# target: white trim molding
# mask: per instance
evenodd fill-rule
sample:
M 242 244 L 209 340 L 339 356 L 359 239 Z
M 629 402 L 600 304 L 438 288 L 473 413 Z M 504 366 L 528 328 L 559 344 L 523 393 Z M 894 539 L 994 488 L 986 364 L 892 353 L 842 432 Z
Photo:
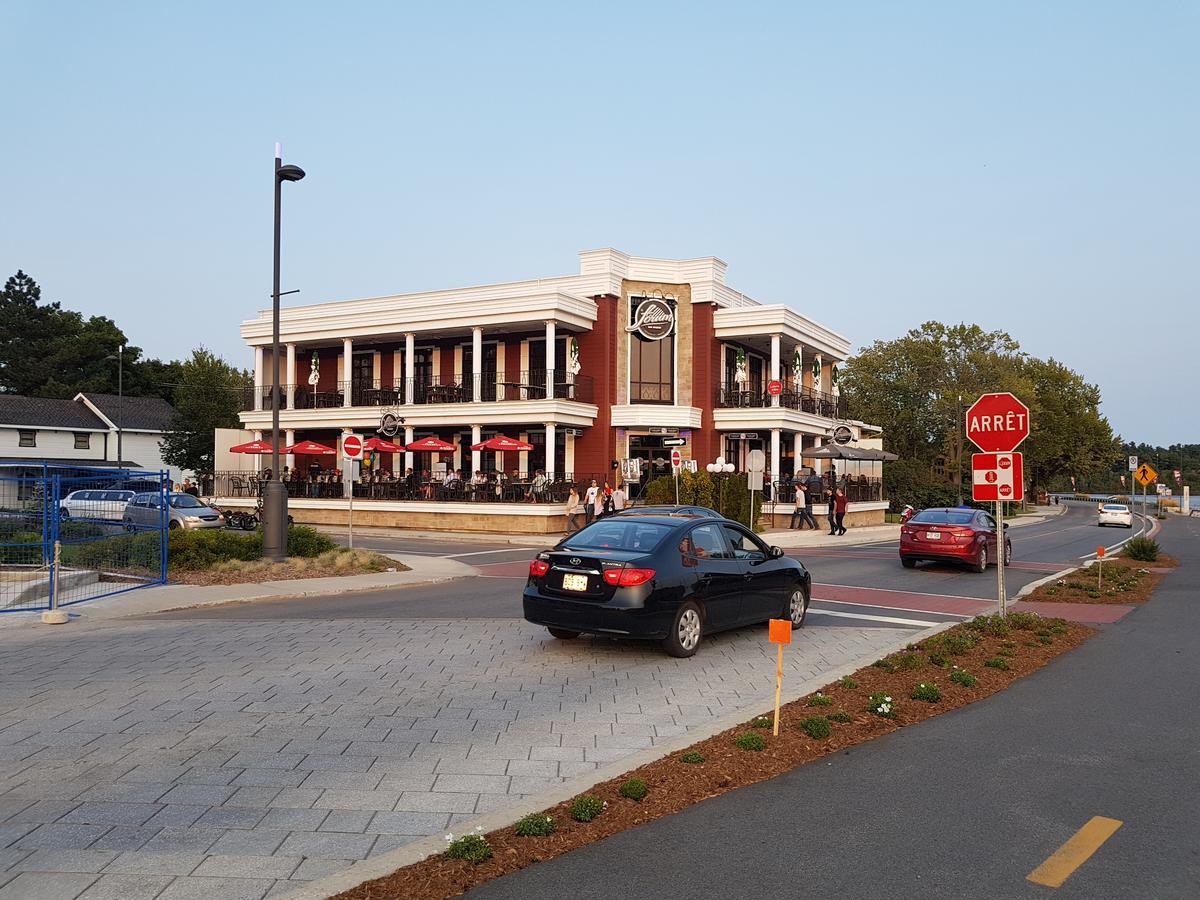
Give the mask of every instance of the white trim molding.
M 663 426 L 696 429 L 701 428 L 702 410 L 694 407 L 654 404 L 625 404 L 611 406 L 611 423 L 613 427 L 643 428 L 654 426 Z

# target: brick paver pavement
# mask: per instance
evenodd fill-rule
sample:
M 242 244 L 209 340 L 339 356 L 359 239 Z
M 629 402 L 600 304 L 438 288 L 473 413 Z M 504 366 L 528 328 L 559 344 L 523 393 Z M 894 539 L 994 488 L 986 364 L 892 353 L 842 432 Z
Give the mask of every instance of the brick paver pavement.
M 129 621 L 96 628 L 12 629 L 0 636 L 0 898 L 262 897 L 272 895 L 542 790 L 751 704 L 761 708 L 773 698 L 775 656 L 757 628 L 712 637 L 692 660 L 671 660 L 655 647 L 630 642 L 556 641 L 522 620 L 301 620 L 230 622 L 214 619 Z M 908 632 L 897 628 L 809 626 L 798 633 L 786 656 L 789 679 L 797 681 L 871 655 Z

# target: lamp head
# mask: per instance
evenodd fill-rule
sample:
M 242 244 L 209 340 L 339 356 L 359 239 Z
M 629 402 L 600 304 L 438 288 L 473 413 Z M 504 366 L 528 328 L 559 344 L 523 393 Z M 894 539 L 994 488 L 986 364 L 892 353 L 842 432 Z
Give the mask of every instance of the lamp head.
M 295 182 L 303 179 L 306 174 L 303 169 L 297 166 L 288 164 L 280 167 L 276 172 L 276 176 L 279 181 Z

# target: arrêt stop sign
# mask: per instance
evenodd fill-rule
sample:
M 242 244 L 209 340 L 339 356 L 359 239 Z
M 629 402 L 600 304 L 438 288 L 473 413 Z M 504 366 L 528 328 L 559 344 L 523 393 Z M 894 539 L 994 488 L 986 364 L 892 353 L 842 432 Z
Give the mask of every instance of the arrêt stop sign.
M 1013 451 L 1028 437 L 1030 430 L 1029 408 L 1010 392 L 983 394 L 966 412 L 966 432 L 969 439 L 985 452 L 1004 453 Z

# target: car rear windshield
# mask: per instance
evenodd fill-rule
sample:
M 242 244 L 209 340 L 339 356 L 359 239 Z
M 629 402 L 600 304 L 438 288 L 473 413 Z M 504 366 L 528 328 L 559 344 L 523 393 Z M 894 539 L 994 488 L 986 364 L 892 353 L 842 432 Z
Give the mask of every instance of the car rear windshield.
M 958 525 L 967 525 L 971 523 L 974 517 L 974 510 L 925 510 L 913 517 L 910 521 L 914 523 L 923 524 Z
M 169 501 L 172 508 L 181 509 L 204 508 L 205 504 L 190 494 L 172 494 Z
M 1104 504 L 1103 509 L 1107 511 L 1120 512 L 1127 512 L 1128 510 L 1126 506 L 1119 504 Z
M 568 540 L 567 546 L 580 549 L 611 549 L 629 551 L 650 551 L 674 529 L 670 526 L 652 523 L 624 521 L 610 519 L 594 523 L 586 527 Z

